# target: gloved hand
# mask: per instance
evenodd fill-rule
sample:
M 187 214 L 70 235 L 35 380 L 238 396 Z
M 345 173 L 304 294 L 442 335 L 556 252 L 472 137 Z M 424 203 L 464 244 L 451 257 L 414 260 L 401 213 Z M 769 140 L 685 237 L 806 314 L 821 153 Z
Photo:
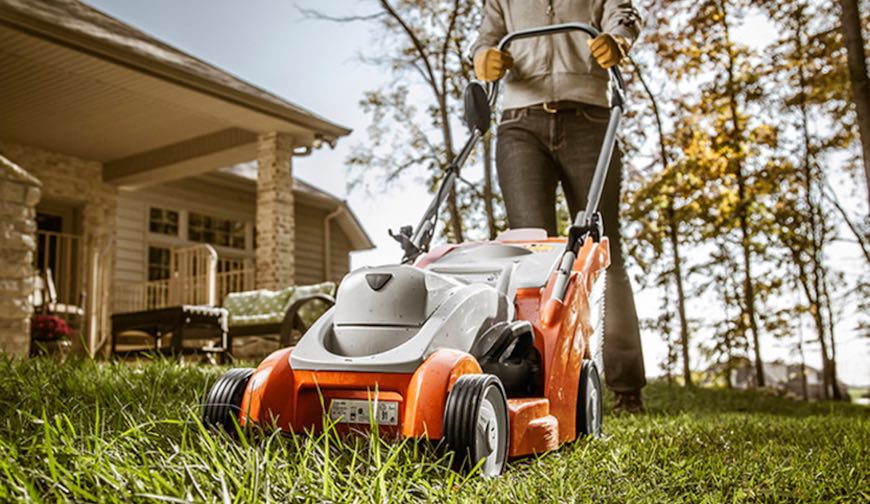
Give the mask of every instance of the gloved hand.
M 492 46 L 478 51 L 474 58 L 474 68 L 477 78 L 482 81 L 489 82 L 495 81 L 504 76 L 505 72 L 513 66 L 513 60 L 510 54 L 505 51 L 500 51 Z
M 620 36 L 607 33 L 603 33 L 592 39 L 587 40 L 593 56 L 602 68 L 607 69 L 619 64 L 626 56 L 630 45 L 626 39 Z

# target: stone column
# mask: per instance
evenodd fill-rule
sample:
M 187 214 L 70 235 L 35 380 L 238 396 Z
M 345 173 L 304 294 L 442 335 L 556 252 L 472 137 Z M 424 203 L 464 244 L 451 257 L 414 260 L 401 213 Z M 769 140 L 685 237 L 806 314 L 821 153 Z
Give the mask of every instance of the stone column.
M 31 297 L 33 290 L 33 255 L 36 249 L 35 233 L 36 229 L 35 214 L 35 206 L 39 201 L 41 193 L 41 182 L 4 157 L 0 155 L 0 352 L 22 357 L 28 357 L 30 349 L 30 318 L 34 312 Z
M 282 133 L 271 132 L 260 136 L 258 140 L 258 157 L 256 228 L 256 288 L 278 289 L 293 285 L 295 272 L 295 224 L 292 167 L 292 157 L 293 143 L 292 137 Z

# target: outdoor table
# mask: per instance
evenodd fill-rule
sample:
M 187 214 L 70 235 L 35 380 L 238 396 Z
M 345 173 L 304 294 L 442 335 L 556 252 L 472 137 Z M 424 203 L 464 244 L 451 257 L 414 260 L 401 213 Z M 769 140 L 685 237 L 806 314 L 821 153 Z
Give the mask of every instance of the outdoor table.
M 227 310 L 210 306 L 181 305 L 169 307 L 125 313 L 112 314 L 112 355 L 117 353 L 118 338 L 124 333 L 134 331 L 145 333 L 154 338 L 154 347 L 144 351 L 154 351 L 166 355 L 173 355 L 179 357 L 185 354 L 210 353 L 219 353 L 221 362 L 224 362 L 228 354 L 229 345 L 227 325 Z M 184 337 L 199 339 L 219 337 L 221 341 L 221 347 L 184 347 Z M 162 337 L 167 334 L 172 334 L 169 347 L 162 345 Z

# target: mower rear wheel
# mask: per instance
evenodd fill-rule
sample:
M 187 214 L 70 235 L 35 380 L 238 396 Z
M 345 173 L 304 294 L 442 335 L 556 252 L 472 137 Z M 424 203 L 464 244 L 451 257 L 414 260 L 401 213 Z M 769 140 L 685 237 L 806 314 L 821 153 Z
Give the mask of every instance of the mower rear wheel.
M 448 397 L 444 418 L 444 433 L 448 448 L 454 452 L 454 467 L 461 471 L 470 471 L 479 465 L 480 474 L 484 477 L 497 476 L 503 472 L 508 456 L 509 436 L 509 420 L 506 395 L 502 383 L 496 376 L 487 374 L 471 374 L 458 377 Z
M 210 389 L 202 406 L 202 420 L 204 425 L 209 428 L 222 429 L 229 433 L 235 433 L 234 420 L 238 423 L 242 399 L 248 382 L 255 370 L 251 368 L 235 368 L 228 371 L 217 380 Z
M 602 433 L 602 394 L 601 383 L 597 367 L 592 360 L 584 359 L 582 366 L 578 393 L 577 410 L 577 436 L 590 436 L 594 438 L 600 438 Z

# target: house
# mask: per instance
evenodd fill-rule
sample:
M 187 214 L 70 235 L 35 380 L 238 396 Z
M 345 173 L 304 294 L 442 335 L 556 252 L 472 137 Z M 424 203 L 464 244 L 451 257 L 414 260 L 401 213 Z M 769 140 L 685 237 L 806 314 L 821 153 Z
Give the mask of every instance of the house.
M 0 350 L 24 356 L 28 347 L 27 324 L 35 302 L 34 291 L 45 278 L 55 287 L 57 303 L 81 308 L 87 350 L 94 354 L 105 342 L 112 312 L 148 308 L 174 303 L 219 303 L 227 292 L 338 280 L 349 270 L 349 253 L 374 246 L 347 203 L 292 176 L 293 157 L 307 156 L 349 134 L 350 130 L 244 81 L 75 0 L 0 0 L 0 157 L 0 212 L 3 220 L 0 239 Z M 208 274 L 210 295 L 203 298 L 202 276 Z
M 789 364 L 778 361 L 765 362 L 762 367 L 767 387 L 775 389 L 799 399 L 818 400 L 825 399 L 824 392 L 824 380 L 822 371 L 809 366 L 804 366 L 802 374 L 801 364 Z M 754 388 L 755 379 L 755 367 L 750 361 L 745 360 L 731 370 L 730 377 L 731 383 L 735 388 L 742 389 Z M 848 396 L 848 386 L 839 380 L 837 384 L 841 390 L 844 397 Z M 804 389 L 804 374 L 806 379 L 806 389 Z

